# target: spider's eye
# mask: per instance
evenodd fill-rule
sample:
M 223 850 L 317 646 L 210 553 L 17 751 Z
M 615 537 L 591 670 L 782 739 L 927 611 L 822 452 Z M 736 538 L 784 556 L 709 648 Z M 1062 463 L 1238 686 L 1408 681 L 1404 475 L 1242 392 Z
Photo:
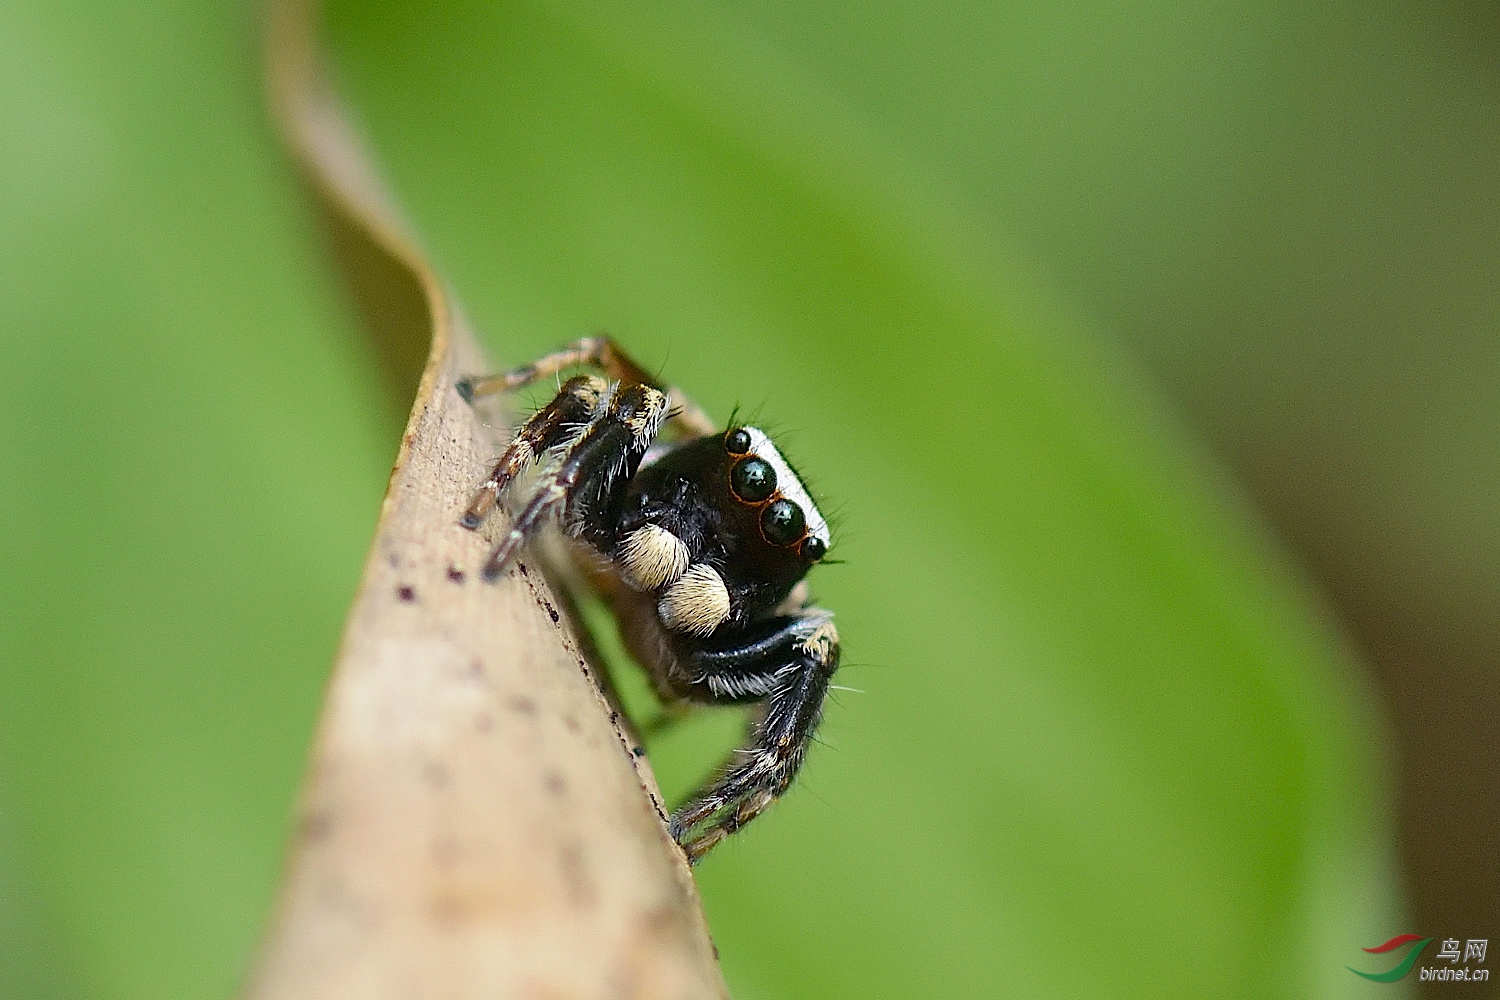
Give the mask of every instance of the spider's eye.
M 742 459 L 735 464 L 730 474 L 731 489 L 738 498 L 749 503 L 758 503 L 764 500 L 774 492 L 777 484 L 775 471 L 769 463 L 759 457 L 751 456 Z
M 761 529 L 766 539 L 773 545 L 786 546 L 801 538 L 805 530 L 805 516 L 800 506 L 790 500 L 780 499 L 769 504 L 761 514 Z
M 818 562 L 826 554 L 826 545 L 823 540 L 815 536 L 809 536 L 802 545 L 802 556 L 810 562 Z
M 728 453 L 735 455 L 743 455 L 749 452 L 752 444 L 749 432 L 743 428 L 738 428 L 729 432 L 725 438 L 725 446 Z

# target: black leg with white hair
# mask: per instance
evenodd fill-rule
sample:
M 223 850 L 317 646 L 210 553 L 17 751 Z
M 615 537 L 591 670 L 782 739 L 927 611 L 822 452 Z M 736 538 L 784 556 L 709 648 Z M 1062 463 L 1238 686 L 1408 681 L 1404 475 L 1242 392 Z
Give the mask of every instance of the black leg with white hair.
M 721 775 L 672 816 L 670 830 L 691 863 L 695 863 L 714 846 L 755 818 L 786 791 L 802 766 L 807 747 L 821 718 L 822 707 L 839 660 L 838 640 L 828 612 L 810 608 L 805 614 L 773 633 L 738 650 L 725 650 L 711 658 L 695 658 L 695 666 L 711 664 L 714 670 L 701 676 L 701 682 L 721 700 L 759 700 L 763 706 L 752 723 L 748 744 L 734 752 Z
M 573 535 L 590 535 L 590 527 L 607 524 L 621 492 L 656 436 L 667 413 L 666 396 L 658 390 L 638 384 L 620 388 L 608 399 L 604 412 L 568 444 L 554 468 L 547 471 L 528 501 L 490 555 L 483 570 L 486 579 L 495 579 L 508 568 L 526 540 L 556 514 L 567 515 L 566 529 Z

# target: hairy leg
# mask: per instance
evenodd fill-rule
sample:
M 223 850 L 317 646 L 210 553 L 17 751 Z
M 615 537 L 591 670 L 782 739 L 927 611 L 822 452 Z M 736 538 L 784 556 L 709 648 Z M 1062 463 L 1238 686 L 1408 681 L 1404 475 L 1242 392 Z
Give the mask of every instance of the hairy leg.
M 572 367 L 585 366 L 603 370 L 612 380 L 646 385 L 664 391 L 663 387 L 608 337 L 588 337 L 574 342 L 533 362 L 493 376 L 463 379 L 457 386 L 459 393 L 467 400 L 486 395 L 517 390 Z
M 550 449 L 569 443 L 570 439 L 581 435 L 598 415 L 598 407 L 607 390 L 606 382 L 596 376 L 578 376 L 563 384 L 557 396 L 522 425 L 487 479 L 482 483 L 461 520 L 463 527 L 474 530 L 495 505 L 504 489 L 523 471 Z
M 677 388 L 665 386 L 630 357 L 610 337 L 600 336 L 580 339 L 534 362 L 493 376 L 462 379 L 456 389 L 468 401 L 481 396 L 517 390 L 572 367 L 583 366 L 599 369 L 611 379 L 624 384 L 642 384 L 667 393 L 670 426 L 683 437 L 699 437 L 715 433 L 718 429 L 701 408 Z
M 557 467 L 544 475 L 535 492 L 492 552 L 483 570 L 486 579 L 494 579 L 504 572 L 526 540 L 552 516 L 567 508 L 579 495 L 603 496 L 630 476 L 656 436 L 668 410 L 664 393 L 639 383 L 620 390 L 611 399 L 608 410 L 568 446 Z
M 828 613 L 811 608 L 805 619 L 757 644 L 778 652 L 787 644 L 792 655 L 752 655 L 714 675 L 706 675 L 704 683 L 719 690 L 724 700 L 743 700 L 764 689 L 769 691 L 755 720 L 746 746 L 736 752 L 719 778 L 671 817 L 671 833 L 694 864 L 712 847 L 756 817 L 788 788 L 801 766 L 809 742 L 821 716 L 821 708 L 839 657 L 837 636 Z

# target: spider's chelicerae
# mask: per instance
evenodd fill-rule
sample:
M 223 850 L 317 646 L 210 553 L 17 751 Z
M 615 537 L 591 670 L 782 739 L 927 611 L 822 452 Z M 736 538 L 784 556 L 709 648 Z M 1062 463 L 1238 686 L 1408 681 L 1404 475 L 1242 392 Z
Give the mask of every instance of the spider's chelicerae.
M 535 463 L 540 472 L 484 567 L 488 580 L 505 572 L 528 539 L 548 522 L 559 518 L 571 552 L 611 606 L 628 649 L 647 669 L 663 701 L 755 705 L 749 739 L 712 781 L 671 817 L 670 830 L 691 863 L 759 814 L 789 787 L 803 760 L 840 655 L 831 613 L 809 605 L 805 574 L 829 550 L 830 530 L 807 490 L 766 434 L 751 426 L 718 427 L 679 393 L 658 383 L 607 338 L 588 338 L 509 373 L 459 383 L 464 398 L 514 390 L 578 365 L 600 369 L 609 379 L 582 374 L 562 383 L 556 396 L 520 427 L 461 521 L 475 529 L 520 475 Z

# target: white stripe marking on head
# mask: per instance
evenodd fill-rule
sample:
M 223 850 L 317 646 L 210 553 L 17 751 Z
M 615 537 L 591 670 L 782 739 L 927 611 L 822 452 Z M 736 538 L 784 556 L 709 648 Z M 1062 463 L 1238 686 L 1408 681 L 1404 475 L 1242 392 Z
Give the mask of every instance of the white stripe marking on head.
M 767 434 L 755 427 L 744 427 L 751 439 L 750 453 L 756 455 L 770 464 L 776 473 L 777 489 L 785 498 L 798 504 L 803 510 L 806 520 L 808 534 L 819 539 L 827 548 L 831 543 L 828 525 L 814 503 L 804 484 L 787 463 Z

